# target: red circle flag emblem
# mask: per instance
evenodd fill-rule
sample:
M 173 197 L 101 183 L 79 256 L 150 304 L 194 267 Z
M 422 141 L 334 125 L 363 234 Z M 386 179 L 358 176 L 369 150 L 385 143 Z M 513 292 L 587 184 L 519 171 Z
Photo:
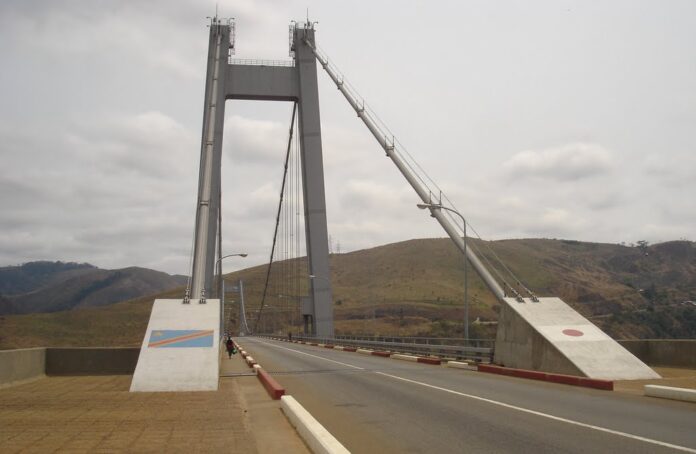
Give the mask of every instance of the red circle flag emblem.
M 565 329 L 561 332 L 564 334 L 568 336 L 577 337 L 583 336 L 584 334 L 582 331 L 574 329 Z

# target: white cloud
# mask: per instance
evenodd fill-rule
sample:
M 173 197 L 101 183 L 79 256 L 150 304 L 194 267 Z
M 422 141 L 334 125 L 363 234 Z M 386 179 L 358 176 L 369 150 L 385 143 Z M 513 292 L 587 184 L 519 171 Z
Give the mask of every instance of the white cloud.
M 471 222 L 487 238 L 548 236 L 597 241 L 669 240 L 696 232 L 696 140 L 692 130 L 696 120 L 696 71 L 686 56 L 693 55 L 695 6 L 685 6 L 681 13 L 649 5 L 629 17 L 616 12 L 623 6 L 609 2 L 595 8 L 576 5 L 572 15 L 545 7 L 543 21 L 537 18 L 540 9 L 485 3 L 465 8 L 453 1 L 435 8 L 419 3 L 405 3 L 396 11 L 389 2 L 373 1 L 369 17 L 349 3 L 309 1 L 310 13 L 319 20 L 318 41 Z M 0 163 L 0 264 L 39 259 L 88 261 L 104 267 L 141 265 L 187 274 L 197 187 L 207 37 L 206 18 L 216 9 L 213 1 L 81 2 L 59 0 L 50 2 L 0 1 Z M 329 231 L 344 251 L 412 238 L 445 235 L 427 213 L 414 208 L 418 199 L 319 68 L 322 131 Z M 223 162 L 223 243 L 226 250 L 250 252 L 249 259 L 226 263 L 226 269 L 265 262 L 269 253 L 289 124 L 290 104 L 238 102 L 228 103 Z M 288 22 L 304 18 L 306 3 L 263 0 L 243 0 L 221 7 L 221 15 L 237 17 L 237 58 L 287 59 Z M 651 20 L 656 10 L 668 16 L 668 28 Z M 380 31 L 380 40 L 369 40 L 355 29 Z M 602 25 L 602 33 L 587 36 L 586 29 Z M 413 33 L 412 17 L 420 17 L 418 33 Z M 430 51 L 430 61 L 417 57 Z
M 224 132 L 224 151 L 233 163 L 242 162 L 247 162 L 271 166 L 274 164 L 281 165 L 286 153 L 289 130 L 289 126 L 275 121 L 261 120 L 243 117 L 239 115 L 226 116 Z
M 502 164 L 514 178 L 522 178 L 530 176 L 537 176 L 560 180 L 576 180 L 594 176 L 608 172 L 613 166 L 613 160 L 612 153 L 600 145 L 589 143 L 570 143 L 563 146 L 538 150 L 528 150 L 519 152 Z

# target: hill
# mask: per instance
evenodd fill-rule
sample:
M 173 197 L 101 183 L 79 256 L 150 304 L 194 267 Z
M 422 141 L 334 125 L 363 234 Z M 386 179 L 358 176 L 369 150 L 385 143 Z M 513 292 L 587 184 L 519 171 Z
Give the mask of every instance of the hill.
M 185 278 L 143 268 L 133 267 L 115 270 L 100 269 L 88 264 L 83 264 L 56 262 L 31 262 L 20 266 L 0 268 L 0 288 L 4 294 L 0 295 L 0 314 L 23 314 L 41 312 L 54 312 L 76 308 L 106 305 L 179 287 L 185 282 Z
M 683 240 L 641 247 L 547 239 L 489 241 L 490 247 L 516 275 L 540 296 L 559 296 L 615 338 L 696 338 L 696 305 L 684 302 L 696 300 L 696 244 Z M 463 259 L 448 239 L 418 239 L 342 254 L 331 254 L 331 264 L 337 334 L 366 334 L 460 337 L 462 332 L 463 304 Z M 42 345 L 139 345 L 145 332 L 154 295 L 107 306 L 44 314 L 4 316 L 0 320 L 0 348 Z M 282 280 L 283 270 L 307 277 L 305 259 L 276 264 L 260 330 L 286 333 L 290 322 L 299 325 L 298 297 L 307 293 L 305 286 Z M 470 320 L 496 321 L 499 304 L 474 273 L 469 273 Z M 228 291 L 236 279 L 244 279 L 249 322 L 253 326 L 262 292 L 266 265 L 243 270 L 226 276 Z M 471 337 L 492 338 L 495 331 L 495 324 L 474 324 Z M 156 297 L 182 297 L 182 287 Z M 238 300 L 237 295 L 229 291 L 226 300 Z M 236 323 L 236 311 L 232 310 L 231 324 Z M 480 250 L 488 247 L 479 241 Z
M 480 251 L 491 249 L 525 284 L 540 296 L 558 296 L 616 338 L 696 338 L 696 307 L 682 302 L 696 299 L 696 244 L 688 241 L 676 241 L 641 247 L 549 239 L 522 239 L 475 243 Z M 344 254 L 332 254 L 331 263 L 337 333 L 377 333 L 385 335 L 462 336 L 464 260 L 448 239 L 417 239 Z M 470 268 L 469 279 L 470 320 L 496 321 L 499 303 Z M 274 282 L 268 305 L 278 308 L 275 322 L 269 317 L 267 330 L 278 329 L 290 318 L 285 311 L 293 298 L 273 296 L 279 294 L 306 294 L 306 289 L 289 289 L 280 282 Z M 250 310 L 259 299 L 266 267 L 241 271 L 229 276 L 230 280 L 244 278 Z M 478 325 L 473 327 L 472 336 L 493 337 L 495 326 Z M 307 275 L 302 265 L 299 273 Z
M 35 261 L 16 266 L 0 267 L 0 294 L 5 295 L 20 295 L 47 286 L 61 282 L 78 275 L 92 272 L 98 268 L 86 263 L 39 261 Z

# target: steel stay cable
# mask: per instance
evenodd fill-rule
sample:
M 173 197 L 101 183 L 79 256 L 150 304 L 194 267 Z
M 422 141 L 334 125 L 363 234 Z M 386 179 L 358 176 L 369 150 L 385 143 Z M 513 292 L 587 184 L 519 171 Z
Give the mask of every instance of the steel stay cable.
M 284 166 L 284 172 L 281 186 L 280 197 L 276 218 L 276 222 L 274 230 L 274 235 L 269 264 L 267 272 L 260 306 L 254 326 L 254 332 L 258 332 L 258 326 L 265 304 L 273 262 L 274 253 L 275 253 L 282 206 L 288 167 L 288 162 L 293 135 L 295 121 L 297 110 L 297 103 L 294 102 L 291 120 L 291 125 L 289 129 L 289 137 Z
M 360 106 L 364 113 L 376 124 L 386 141 L 391 137 L 392 152 L 400 156 L 407 166 L 430 193 L 440 193 L 440 204 L 445 200 L 451 208 L 457 211 L 456 207 L 452 201 L 448 198 L 437 184 L 407 150 L 403 144 L 398 140 L 386 125 L 353 86 L 348 82 L 343 74 L 338 68 L 328 57 L 325 51 L 318 46 L 314 46 L 320 63 L 324 66 L 330 66 L 333 72 L 340 75 L 342 85 L 351 92 L 350 94 L 355 100 L 360 102 Z M 509 276 L 528 294 L 533 298 L 536 298 L 535 294 L 522 283 L 521 279 L 516 276 L 502 261 L 498 255 L 484 241 L 484 243 L 495 259 Z M 520 296 L 516 289 L 503 278 L 499 270 L 491 264 L 490 260 L 484 256 L 487 263 L 492 267 L 494 271 L 507 287 L 509 287 L 516 296 Z M 433 191 L 431 187 L 425 180 L 428 180 L 438 191 Z M 478 239 L 482 239 L 476 230 L 471 227 Z M 451 214 L 447 213 L 449 218 L 455 221 Z M 452 223 L 459 229 L 458 223 L 454 222 Z M 421 172 L 416 171 L 417 168 Z

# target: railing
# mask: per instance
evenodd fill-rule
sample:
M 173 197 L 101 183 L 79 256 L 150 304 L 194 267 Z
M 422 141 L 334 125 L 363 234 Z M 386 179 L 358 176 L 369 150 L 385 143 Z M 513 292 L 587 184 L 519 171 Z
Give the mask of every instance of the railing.
M 415 337 L 382 337 L 360 336 L 337 336 L 333 338 L 324 338 L 293 335 L 293 340 L 300 340 L 308 342 L 370 348 L 388 350 L 394 352 L 419 355 L 435 355 L 448 358 L 473 360 L 479 362 L 492 362 L 495 339 L 469 339 L 468 343 L 464 338 L 437 338 Z
M 252 59 L 237 59 L 229 58 L 228 63 L 232 65 L 242 65 L 265 66 L 272 66 L 291 67 L 295 66 L 295 60 L 274 60 Z

